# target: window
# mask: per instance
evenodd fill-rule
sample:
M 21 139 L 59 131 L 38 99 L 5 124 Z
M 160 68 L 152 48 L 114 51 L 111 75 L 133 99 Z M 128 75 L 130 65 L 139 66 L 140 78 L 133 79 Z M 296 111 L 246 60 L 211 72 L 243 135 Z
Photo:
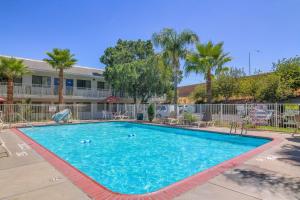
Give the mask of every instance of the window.
M 14 79 L 13 82 L 14 80 L 14 85 L 22 85 L 22 77 L 18 77 L 20 78 L 14 78 Z M 0 83 L 7 83 L 7 78 L 5 77 L 0 77 Z
M 77 80 L 77 88 L 91 88 L 91 80 Z
M 18 77 L 20 78 L 15 78 L 14 80 L 14 84 L 21 85 L 22 85 L 22 77 Z
M 97 88 L 98 90 L 105 89 L 105 82 L 99 81 L 97 83 Z
M 97 111 L 100 112 L 105 110 L 105 104 L 103 103 L 97 103 Z
M 44 86 L 49 87 L 51 86 L 51 77 L 43 76 L 39 76 L 33 75 L 32 78 L 32 86 L 41 87 L 43 86 L 44 88 Z
M 73 79 L 66 79 L 66 87 L 73 87 Z
M 91 103 L 80 103 L 79 108 L 79 112 L 91 112 Z

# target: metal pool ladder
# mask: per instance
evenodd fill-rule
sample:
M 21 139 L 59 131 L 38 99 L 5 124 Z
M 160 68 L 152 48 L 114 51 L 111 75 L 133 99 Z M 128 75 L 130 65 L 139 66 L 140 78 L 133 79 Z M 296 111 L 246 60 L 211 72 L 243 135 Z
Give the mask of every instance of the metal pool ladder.
M 230 124 L 230 134 L 233 134 L 233 130 L 234 128 L 234 133 L 238 132 L 237 131 L 238 125 L 239 123 L 235 120 L 233 120 Z M 241 123 L 241 130 L 240 135 L 247 134 L 247 129 L 246 124 L 247 126 L 247 120 L 243 119 Z

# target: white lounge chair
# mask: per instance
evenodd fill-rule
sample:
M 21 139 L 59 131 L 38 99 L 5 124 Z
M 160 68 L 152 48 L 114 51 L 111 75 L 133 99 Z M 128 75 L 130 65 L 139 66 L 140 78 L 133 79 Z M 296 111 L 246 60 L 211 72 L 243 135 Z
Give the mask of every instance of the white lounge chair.
M 208 121 L 204 121 L 203 118 L 203 116 L 202 116 L 198 119 L 201 119 L 193 123 L 192 124 L 197 126 L 198 128 L 202 127 L 213 126 L 215 125 L 215 121 L 212 117 L 212 120 Z
M 9 128 L 9 124 L 4 123 L 3 119 L 3 115 L 1 110 L 0 112 L 0 131 L 1 131 L 6 128 Z
M 198 128 L 202 127 L 213 126 L 215 125 L 215 122 L 213 121 L 199 121 L 192 123 L 198 127 Z
M 123 120 L 123 119 L 127 119 L 130 117 L 127 115 L 127 111 L 125 111 L 122 115 L 121 112 L 115 114 L 113 118 L 116 120 L 118 119 Z
M 296 126 L 295 131 L 292 135 L 293 136 L 298 133 L 298 131 L 300 128 L 300 115 L 295 115 L 294 118 L 295 118 L 295 122 Z
M 112 118 L 113 114 L 110 112 L 104 110 L 103 112 L 102 110 L 102 114 L 101 119 L 103 119 L 107 120 Z

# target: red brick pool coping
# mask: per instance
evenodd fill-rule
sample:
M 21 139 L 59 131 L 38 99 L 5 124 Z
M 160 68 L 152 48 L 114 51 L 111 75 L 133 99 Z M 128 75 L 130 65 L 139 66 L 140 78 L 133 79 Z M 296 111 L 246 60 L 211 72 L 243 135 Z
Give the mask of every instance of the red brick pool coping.
M 167 200 L 172 199 L 197 186 L 206 182 L 210 179 L 224 172 L 229 169 L 233 168 L 241 164 L 255 155 L 260 153 L 280 143 L 283 139 L 275 137 L 273 138 L 270 137 L 271 141 L 263 145 L 248 152 L 203 171 L 172 184 L 157 191 L 145 194 L 137 195 L 122 194 L 111 191 L 95 181 L 71 165 L 67 162 L 57 156 L 53 153 L 42 146 L 16 128 L 13 128 L 12 131 L 17 135 L 23 139 L 28 145 L 38 153 L 46 160 L 50 163 L 59 171 L 63 174 L 72 182 L 83 191 L 91 198 L 95 200 L 126 200 L 155 200 L 153 199 L 162 200 Z

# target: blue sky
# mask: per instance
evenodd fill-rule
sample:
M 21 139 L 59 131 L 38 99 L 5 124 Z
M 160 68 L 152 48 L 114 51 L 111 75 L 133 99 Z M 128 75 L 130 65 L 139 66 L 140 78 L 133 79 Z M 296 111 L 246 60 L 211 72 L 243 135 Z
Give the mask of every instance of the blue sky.
M 53 47 L 64 48 L 69 48 L 76 56 L 79 65 L 103 68 L 103 65 L 99 62 L 99 58 L 107 47 L 114 45 L 117 39 L 150 39 L 153 32 L 157 32 L 166 26 L 181 31 L 189 28 L 198 34 L 202 43 L 211 40 L 215 42 L 224 41 L 225 45 L 225 51 L 229 52 L 233 59 L 229 66 L 244 68 L 248 73 L 248 52 L 252 51 L 252 70 L 257 69 L 264 71 L 270 71 L 274 62 L 281 58 L 300 55 L 300 0 L 188 0 L 109 0 L 105 1 L 95 0 L 1 0 L 0 9 L 0 54 L 39 59 L 44 59 L 46 51 L 50 51 Z M 180 85 L 184 85 L 203 82 L 203 76 L 193 74 L 184 78 Z M 260 50 L 259 54 L 255 50 Z

